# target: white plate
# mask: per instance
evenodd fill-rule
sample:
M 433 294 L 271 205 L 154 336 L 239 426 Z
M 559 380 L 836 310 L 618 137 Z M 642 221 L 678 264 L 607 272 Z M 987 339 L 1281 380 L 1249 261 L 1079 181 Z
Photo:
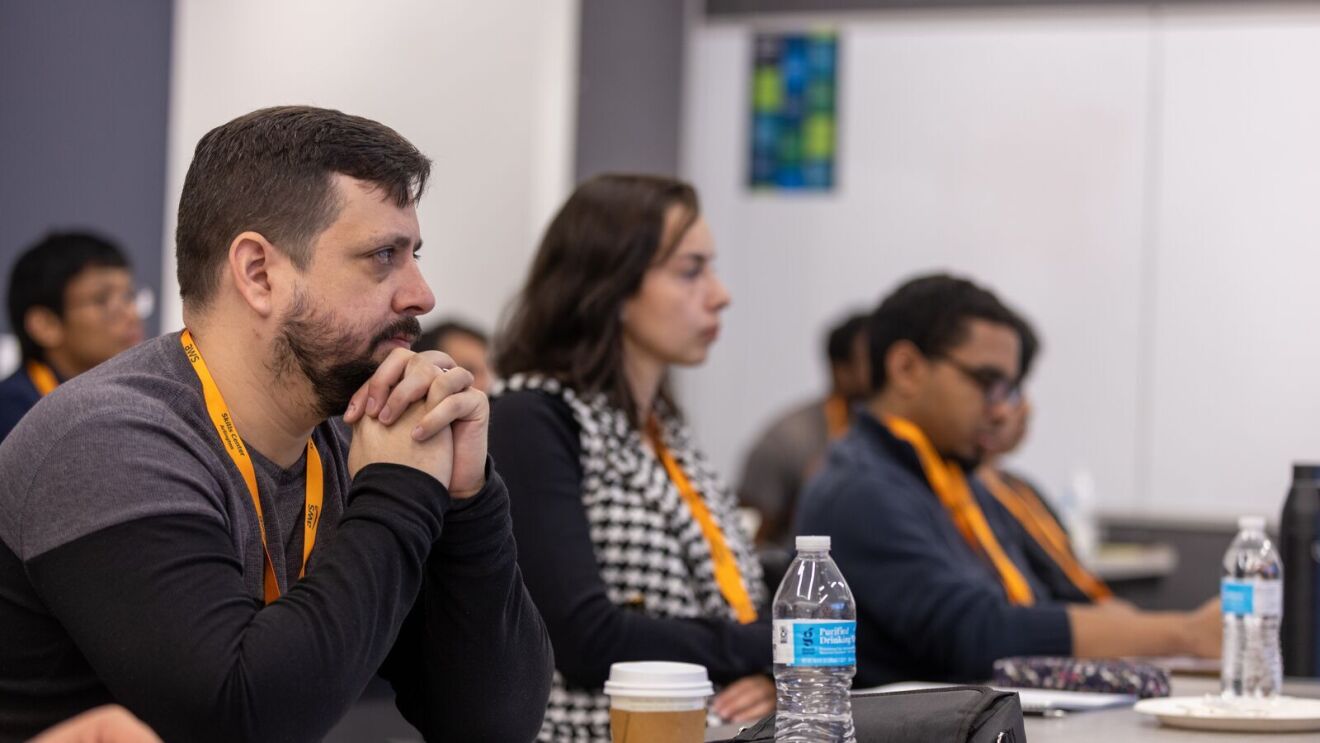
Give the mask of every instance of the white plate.
M 1281 697 L 1268 701 L 1226 701 L 1215 696 L 1146 699 L 1139 702 L 1134 706 L 1135 712 L 1156 716 L 1162 724 L 1175 727 L 1205 730 L 1255 732 L 1291 732 L 1320 730 L 1320 700 Z

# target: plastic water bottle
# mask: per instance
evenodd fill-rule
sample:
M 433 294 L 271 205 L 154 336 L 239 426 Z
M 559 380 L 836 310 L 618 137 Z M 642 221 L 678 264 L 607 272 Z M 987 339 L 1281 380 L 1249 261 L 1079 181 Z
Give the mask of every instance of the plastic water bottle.
M 775 743 L 793 742 L 856 743 L 849 695 L 856 666 L 855 640 L 856 630 L 856 607 L 852 593 L 829 554 L 830 540 L 829 536 L 797 536 L 796 541 L 797 553 L 776 593 L 773 605 L 773 660 L 777 694 Z
M 1282 685 L 1282 663 L 1280 645 L 1280 623 L 1282 611 L 1282 564 L 1279 554 L 1265 532 L 1265 518 L 1248 516 L 1238 519 L 1239 532 L 1224 556 L 1221 586 L 1221 609 L 1224 616 L 1221 691 L 1224 697 L 1271 698 L 1277 696 Z

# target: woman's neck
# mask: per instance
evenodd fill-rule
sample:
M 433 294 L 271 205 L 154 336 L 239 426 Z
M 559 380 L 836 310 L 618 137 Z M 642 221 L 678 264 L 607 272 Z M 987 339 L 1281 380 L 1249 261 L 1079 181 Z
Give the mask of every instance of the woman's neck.
M 652 355 L 638 348 L 625 338 L 623 342 L 623 372 L 638 415 L 638 421 L 644 425 L 653 412 L 655 401 L 668 366 Z

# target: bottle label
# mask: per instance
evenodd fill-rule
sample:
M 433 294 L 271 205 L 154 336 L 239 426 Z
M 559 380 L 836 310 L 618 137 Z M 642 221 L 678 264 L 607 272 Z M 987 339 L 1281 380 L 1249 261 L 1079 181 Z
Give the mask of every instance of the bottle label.
M 855 646 L 856 622 L 852 620 L 774 620 L 773 625 L 773 663 L 794 666 L 850 666 L 856 663 Z
M 1242 616 L 1266 616 L 1279 617 L 1282 613 L 1282 586 L 1280 581 L 1273 580 L 1265 581 L 1257 579 L 1239 580 L 1224 578 L 1221 582 L 1221 613 Z

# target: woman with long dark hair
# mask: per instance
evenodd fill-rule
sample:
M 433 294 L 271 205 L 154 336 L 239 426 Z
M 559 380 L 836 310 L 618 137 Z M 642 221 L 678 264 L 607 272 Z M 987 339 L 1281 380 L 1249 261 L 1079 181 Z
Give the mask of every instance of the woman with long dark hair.
M 609 741 L 608 701 L 601 691 L 612 662 L 639 660 L 685 661 L 705 665 L 720 690 L 711 709 L 726 720 L 754 720 L 774 710 L 774 687 L 769 678 L 771 640 L 760 568 L 736 518 L 735 503 L 694 443 L 666 382 L 670 365 L 700 365 L 718 334 L 720 315 L 730 296 L 713 270 L 714 245 L 693 189 L 683 182 L 655 176 L 604 175 L 581 184 L 551 222 L 496 347 L 495 367 L 505 379 L 493 397 L 490 447 L 509 488 L 520 563 L 526 585 L 545 620 L 555 652 L 557 669 L 541 741 Z

